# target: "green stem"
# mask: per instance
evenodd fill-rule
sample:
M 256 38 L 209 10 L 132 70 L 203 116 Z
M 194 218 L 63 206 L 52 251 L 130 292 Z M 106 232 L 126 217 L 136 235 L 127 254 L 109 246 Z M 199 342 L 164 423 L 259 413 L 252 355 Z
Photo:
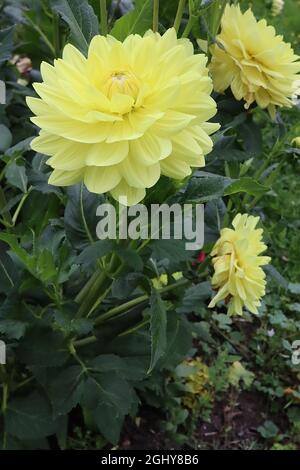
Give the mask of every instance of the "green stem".
M 108 34 L 107 12 L 107 9 L 106 0 L 100 0 L 100 8 L 101 26 L 101 34 L 105 36 Z
M 284 163 L 285 162 L 280 162 L 277 167 L 269 176 L 266 180 L 265 183 L 266 186 L 271 186 L 271 185 L 274 181 L 279 173 Z M 263 193 L 262 195 L 258 196 L 255 197 L 249 205 L 248 209 L 250 210 L 254 208 L 255 206 L 264 195 Z
M 60 45 L 59 26 L 59 18 L 58 16 L 54 11 L 53 16 L 53 42 L 55 53 L 55 57 L 59 57 L 60 55 Z
M 211 8 L 211 12 L 210 31 L 212 38 L 213 36 L 214 39 L 218 32 L 220 24 L 226 4 L 227 4 L 227 0 L 218 0 Z
M 96 271 L 86 283 L 80 291 L 75 298 L 75 302 L 78 303 L 82 303 L 84 299 L 88 294 L 89 291 L 91 287 L 99 276 L 99 271 Z
M 18 216 L 27 198 L 31 192 L 33 188 L 32 185 L 28 190 L 26 194 L 24 194 L 24 195 L 20 201 L 16 210 L 12 218 L 12 223 L 11 227 L 14 227 L 16 223 Z
M 72 341 L 69 345 L 69 349 L 70 353 L 74 358 L 80 365 L 82 368 L 84 373 L 88 373 L 87 367 L 77 354 L 74 343 Z
M 98 298 L 92 306 L 87 315 L 87 318 L 89 318 L 95 310 L 99 307 L 102 302 L 107 296 L 111 290 L 112 289 L 112 285 L 110 284 L 106 289 L 103 294 L 99 297 Z
M 141 328 L 150 322 L 150 319 L 148 318 L 146 319 L 145 319 L 140 322 L 133 327 L 129 329 L 118 335 L 120 337 L 125 336 L 139 330 Z
M 145 294 L 125 303 L 111 309 L 104 314 L 96 318 L 95 324 L 100 324 L 100 323 L 128 310 L 137 305 L 141 304 L 149 299 L 149 295 Z M 163 295 L 169 292 L 185 285 L 191 282 L 187 279 L 181 279 L 175 283 L 165 287 L 159 290 L 159 294 Z M 97 336 L 92 336 L 74 341 L 74 347 L 80 347 L 92 344 L 97 341 Z M 141 326 L 139 323 L 139 327 Z
M 82 221 L 83 222 L 86 233 L 91 244 L 95 243 L 94 242 L 94 240 L 91 234 L 86 220 L 83 204 L 83 183 L 81 184 L 80 193 L 80 210 Z
M 148 300 L 150 295 L 146 294 L 129 301 L 110 310 L 109 310 L 103 315 L 97 318 L 95 324 L 99 324 L 106 320 L 107 320 L 136 306 Z M 190 282 L 188 279 L 180 279 L 180 280 L 168 286 L 158 290 L 161 295 L 184 286 Z M 76 347 L 86 346 L 94 343 L 97 341 L 97 337 L 93 335 L 94 336 L 88 336 L 87 338 L 79 339 L 73 343 L 75 348 Z M 139 324 L 132 328 L 132 331 L 141 327 L 143 322 L 140 322 Z M 127 330 L 124 334 L 129 334 L 131 331 Z M 145 320 L 145 324 L 147 323 Z
M 148 300 L 150 295 L 144 294 L 123 304 L 122 304 L 111 309 L 105 313 L 100 316 L 96 318 L 95 323 L 97 325 L 108 319 L 134 307 Z M 180 287 L 187 284 L 190 281 L 186 279 L 181 279 L 175 283 L 158 290 L 160 294 L 164 294 Z
M 81 304 L 77 312 L 76 317 L 76 318 L 80 318 L 84 316 L 89 312 L 91 308 L 95 301 L 95 297 L 98 293 L 101 288 L 102 285 L 106 278 L 106 274 L 102 272 L 98 273 L 96 277 L 92 276 L 93 280 L 93 282 L 89 287 L 88 291 L 86 291 L 85 295 L 81 294 L 82 298 Z
M 184 11 L 186 0 L 179 0 L 177 11 L 174 23 L 174 27 L 177 33 L 178 33 Z
M 153 32 L 155 32 L 155 34 L 158 30 L 159 18 L 159 0 L 153 0 Z
M 49 40 L 45 33 L 41 30 L 41 28 L 32 21 L 29 16 L 26 16 L 26 18 L 30 23 L 33 28 L 34 29 L 35 29 L 44 41 L 46 45 L 47 45 L 53 56 L 54 58 L 56 54 L 55 48 Z
M 85 338 L 74 341 L 74 343 L 73 343 L 76 348 L 86 346 L 95 343 L 97 341 L 97 337 L 95 336 L 91 336 L 86 338 Z
M 2 209 L 7 205 L 7 201 L 3 190 L 1 186 L 0 187 L 0 209 Z M 9 211 L 8 211 L 4 213 L 3 214 L 3 220 L 5 221 L 6 225 L 10 225 L 12 222 L 11 216 Z
M 183 32 L 182 37 L 183 38 L 187 38 L 189 35 L 192 29 L 194 23 L 194 19 L 193 16 L 190 15 L 188 22 Z
M 149 295 L 147 294 L 143 294 L 145 295 L 140 296 L 125 303 L 115 307 L 107 311 L 107 312 L 96 318 L 95 323 L 95 325 L 97 325 L 127 310 L 129 310 L 137 305 L 144 302 L 149 299 Z
M 118 256 L 113 252 L 107 270 L 97 271 L 91 278 L 79 293 L 76 298 L 77 302 L 81 304 L 75 317 L 80 318 L 86 315 L 88 317 L 90 316 L 106 297 L 110 291 L 113 280 L 120 272 L 123 268 L 124 264 L 119 265 L 120 262 Z
M 25 386 L 29 383 L 33 381 L 34 377 L 32 376 L 27 378 L 26 379 L 17 385 L 14 389 L 14 391 L 18 390 L 24 386 Z

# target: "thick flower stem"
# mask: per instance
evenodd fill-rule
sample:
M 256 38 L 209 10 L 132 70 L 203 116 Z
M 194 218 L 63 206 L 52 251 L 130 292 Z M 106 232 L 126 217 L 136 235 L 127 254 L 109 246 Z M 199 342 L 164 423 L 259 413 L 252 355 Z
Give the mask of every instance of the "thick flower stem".
M 183 32 L 182 37 L 183 38 L 187 38 L 189 35 L 192 29 L 194 22 L 194 18 L 190 15 L 188 22 Z
M 217 35 L 222 17 L 224 11 L 227 3 L 227 0 L 220 0 L 214 4 L 211 8 L 211 11 L 210 30 L 211 35 L 214 39 L 216 35 Z
M 100 7 L 101 25 L 101 34 L 105 36 L 108 34 L 108 30 L 107 15 L 107 9 L 106 0 L 100 0 Z
M 178 32 L 181 22 L 184 10 L 186 2 L 186 0 L 179 0 L 178 7 L 174 23 L 174 27 L 177 33 L 179 33 Z
M 157 32 L 158 31 L 159 17 L 159 0 L 153 0 L 153 32 Z
M 97 325 L 127 310 L 129 310 L 137 305 L 138 305 L 144 302 L 149 298 L 148 294 L 143 294 L 145 295 L 140 296 L 125 303 L 115 307 L 98 317 L 97 317 L 95 321 L 95 325 Z
M 120 305 L 109 310 L 104 314 L 96 318 L 95 324 L 98 325 L 103 322 L 117 315 L 125 312 L 131 309 L 136 306 L 141 304 L 149 300 L 149 295 L 145 294 Z M 161 289 L 159 289 L 159 293 L 162 295 L 177 289 L 184 286 L 190 282 L 188 279 L 181 279 L 175 283 L 165 287 Z M 77 347 L 85 346 L 93 343 L 97 341 L 96 336 L 91 336 L 86 338 L 85 338 L 74 341 L 74 346 Z
M 75 298 L 75 302 L 81 304 L 88 293 L 91 287 L 99 276 L 99 271 L 95 271 L 97 272 L 94 272 L 90 279 L 87 282 L 80 291 Z
M 88 287 L 90 287 L 85 296 L 82 296 L 81 300 L 81 304 L 76 314 L 76 318 L 80 318 L 86 316 L 90 311 L 92 307 L 95 302 L 97 296 L 101 296 L 103 291 L 102 287 L 104 283 L 107 279 L 106 273 L 102 272 L 98 272 L 96 277 L 94 278 L 94 282 Z
M 79 293 L 75 299 L 80 305 L 75 318 L 89 317 L 107 296 L 110 291 L 113 280 L 120 272 L 123 268 L 124 264 L 120 262 L 119 257 L 113 252 L 107 270 L 103 271 L 97 270 Z

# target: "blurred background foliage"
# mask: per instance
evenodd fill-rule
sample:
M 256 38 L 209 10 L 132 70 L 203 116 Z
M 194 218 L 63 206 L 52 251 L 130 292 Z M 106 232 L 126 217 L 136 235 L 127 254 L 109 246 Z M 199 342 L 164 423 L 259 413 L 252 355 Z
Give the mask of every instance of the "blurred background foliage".
M 229 318 L 223 305 L 214 313 L 206 308 L 211 292 L 208 282 L 195 285 L 186 290 L 182 289 L 167 302 L 167 309 L 174 308 L 173 316 L 185 314 L 190 322 L 182 322 L 177 345 L 180 353 L 136 386 L 129 415 L 118 445 L 124 448 L 138 447 L 165 448 L 170 445 L 199 448 L 296 449 L 300 447 L 300 368 L 291 363 L 292 342 L 300 337 L 300 218 L 299 151 L 293 147 L 292 140 L 300 135 L 299 108 L 280 111 L 274 124 L 265 112 L 255 108 L 248 117 L 241 104 L 234 101 L 230 93 L 218 97 L 219 115 L 215 118 L 229 127 L 226 139 L 217 141 L 213 152 L 207 159 L 206 171 L 213 173 L 212 186 L 216 192 L 224 178 L 239 178 L 241 174 L 253 177 L 267 156 L 274 152 L 273 159 L 259 180 L 262 184 L 271 176 L 269 187 L 258 197 L 242 193 L 211 199 L 211 194 L 206 194 L 202 183 L 195 187 L 199 195 L 209 202 L 206 206 L 206 244 L 203 250 L 208 254 L 222 224 L 228 225 L 238 209 L 260 215 L 273 265 L 268 272 L 268 291 L 258 317 Z M 78 263 L 78 255 L 85 243 L 77 209 L 79 198 L 78 189 L 66 191 L 48 185 L 45 158 L 30 151 L 28 143 L 37 130 L 29 121 L 30 113 L 24 101 L 26 95 L 35 94 L 30 84 L 39 78 L 39 67 L 42 60 L 50 61 L 59 56 L 69 36 L 69 29 L 52 8 L 56 0 L 0 0 L 0 29 L 9 28 L 1 40 L 9 52 L 0 49 L 0 80 L 5 80 L 7 87 L 6 104 L 0 104 L 0 150 L 1 168 L 0 215 L 2 232 L 21 241 L 14 247 L 26 266 L 25 275 L 19 262 L 13 268 L 5 253 L 1 253 L 1 263 L 8 263 L 12 280 L 22 284 L 17 298 L 14 291 L 6 301 L 7 284 L 1 281 L 0 333 L 9 339 L 14 353 L 18 339 L 23 338 L 33 318 L 38 317 L 56 327 L 55 340 L 59 342 L 57 331 L 87 334 L 94 328 L 91 322 L 72 322 L 76 289 L 93 268 L 82 256 Z M 50 443 L 43 438 L 20 443 L 18 435 L 9 442 L 10 447 L 59 446 L 63 448 L 99 448 L 108 444 L 109 438 L 90 424 L 92 420 L 88 413 L 83 417 L 77 409 L 72 412 L 68 431 L 65 423 L 59 423 L 60 429 Z M 156 277 L 159 272 L 186 269 L 187 259 L 180 249 L 168 252 L 167 264 L 158 258 L 163 248 L 151 247 L 143 259 L 135 258 L 125 277 L 115 284 L 111 303 L 131 297 L 143 275 L 135 272 L 137 263 L 145 263 L 147 275 Z M 271 13 L 272 1 L 257 0 L 250 2 L 242 0 L 243 9 L 251 5 L 258 18 L 265 18 L 300 52 L 299 0 L 286 0 L 282 13 L 274 18 Z M 119 326 L 115 324 L 97 333 L 103 343 L 101 352 L 120 352 L 125 344 L 128 351 L 140 351 L 146 337 L 136 335 L 126 344 L 126 338 L 117 338 L 112 347 L 108 336 Z M 160 31 L 173 24 L 178 1 L 160 1 Z M 111 23 L 130 8 L 130 2 L 110 2 Z M 207 38 L 200 16 L 192 30 L 194 44 L 198 38 Z M 16 369 L 28 391 L 28 370 L 18 362 Z M 190 260 L 188 275 L 199 283 L 198 266 Z M 27 346 L 26 353 L 35 366 L 39 365 L 39 358 Z M 87 208 L 95 207 L 99 200 L 85 194 Z M 19 58 L 32 61 L 32 67 L 22 69 Z M 91 4 L 99 20 L 99 1 L 91 0 Z M 52 338 L 46 335 L 44 362 Z M 201 268 L 208 279 L 208 261 Z M 186 27 L 188 15 L 184 14 L 181 30 Z M 17 412 L 13 407 L 9 419 L 16 419 Z M 35 368 L 36 377 L 43 383 L 43 378 Z M 174 333 L 174 324 L 170 322 L 170 335 Z M 153 256 L 157 265 L 147 262 Z M 24 300 L 30 298 L 30 310 Z M 26 402 L 27 409 L 36 404 Z

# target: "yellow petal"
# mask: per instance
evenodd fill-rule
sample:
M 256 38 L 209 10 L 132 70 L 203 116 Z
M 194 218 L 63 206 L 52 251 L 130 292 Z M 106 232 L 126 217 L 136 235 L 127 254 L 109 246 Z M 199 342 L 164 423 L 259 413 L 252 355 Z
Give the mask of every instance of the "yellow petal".
M 86 167 L 84 174 L 84 182 L 87 188 L 91 192 L 101 194 L 111 190 L 117 186 L 121 179 L 121 175 L 116 167 Z

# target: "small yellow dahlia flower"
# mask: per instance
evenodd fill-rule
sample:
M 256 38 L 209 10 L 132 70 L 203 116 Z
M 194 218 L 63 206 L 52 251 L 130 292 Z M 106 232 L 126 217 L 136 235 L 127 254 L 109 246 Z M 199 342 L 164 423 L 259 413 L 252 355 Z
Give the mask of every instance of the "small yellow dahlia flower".
M 215 92 L 223 92 L 230 86 L 234 97 L 238 100 L 244 99 L 246 110 L 255 100 L 260 108 L 268 108 L 271 115 L 275 115 L 275 106 L 284 106 L 291 107 L 293 103 L 292 98 L 299 93 L 299 84 L 298 84 L 300 67 L 299 56 L 295 55 L 291 45 L 284 42 L 282 36 L 278 36 L 272 26 L 268 26 L 265 20 L 257 21 L 250 8 L 243 14 L 240 9 L 239 5 L 227 5 L 222 20 L 220 33 L 217 37 L 217 42 L 211 48 L 212 55 L 211 70 Z
M 117 201 L 122 196 L 127 198 L 127 205 L 133 205 L 144 198 L 146 188 L 152 187 L 162 175 L 181 180 L 191 174 L 191 167 L 205 166 L 204 156 L 212 150 L 212 142 L 209 135 L 218 128 L 218 124 L 206 122 L 216 114 L 216 104 L 210 96 L 213 86 L 206 67 L 207 58 L 203 55 L 194 55 L 192 43 L 185 39 L 177 39 L 176 32 L 172 27 L 163 35 L 149 31 L 144 37 L 137 35 L 129 35 L 123 43 L 110 36 L 97 36 L 92 39 L 86 59 L 73 45 L 67 45 L 63 52 L 63 58 L 55 61 L 53 66 L 42 62 L 41 70 L 44 83 L 33 85 L 40 98 L 27 98 L 28 105 L 36 116 L 31 120 L 41 128 L 40 136 L 32 141 L 32 149 L 52 157 L 46 162 L 54 169 L 49 180 L 51 185 L 66 186 L 83 181 L 90 192 L 98 193 L 110 192 Z
M 262 236 L 263 230 L 255 228 L 260 218 L 244 214 L 238 214 L 234 219 L 232 223 L 234 229 L 225 228 L 221 232 L 221 236 L 214 246 L 211 255 L 213 256 L 214 274 L 212 280 L 212 285 L 214 289 L 218 289 L 218 292 L 209 305 L 210 308 L 214 307 L 218 301 L 225 299 L 228 303 L 228 313 L 231 315 L 242 315 L 242 310 L 244 305 L 251 313 L 258 313 L 257 308 L 260 304 L 260 299 L 265 293 L 265 274 L 261 266 L 269 263 L 271 258 L 259 255 L 268 248 L 262 241 Z
M 300 136 L 295 138 L 292 140 L 292 145 L 297 148 L 300 148 Z
M 284 0 L 273 0 L 272 4 L 272 8 L 271 11 L 273 16 L 277 16 L 281 14 L 284 7 Z

